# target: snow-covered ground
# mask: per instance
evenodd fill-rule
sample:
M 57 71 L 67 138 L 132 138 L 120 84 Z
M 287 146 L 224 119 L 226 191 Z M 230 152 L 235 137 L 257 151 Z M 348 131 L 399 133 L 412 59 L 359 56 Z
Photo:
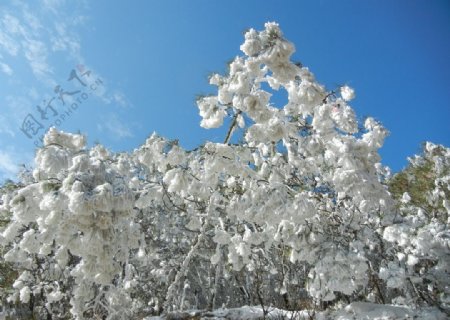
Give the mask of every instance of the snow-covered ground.
M 325 311 L 313 313 L 315 311 L 287 311 L 275 308 L 271 308 L 267 314 L 265 319 L 296 320 L 310 319 L 325 320 L 345 320 L 349 319 L 360 320 L 379 320 L 412 319 L 443 320 L 448 319 L 445 314 L 434 308 L 427 308 L 414 310 L 407 307 L 359 302 L 355 302 L 337 311 Z M 193 310 L 182 312 L 177 312 L 171 313 L 167 316 L 162 316 L 148 317 L 142 320 L 187 319 L 225 319 L 250 320 L 263 319 L 264 317 L 262 308 L 257 306 L 244 306 L 240 308 L 224 309 L 220 309 L 213 311 L 205 311 Z

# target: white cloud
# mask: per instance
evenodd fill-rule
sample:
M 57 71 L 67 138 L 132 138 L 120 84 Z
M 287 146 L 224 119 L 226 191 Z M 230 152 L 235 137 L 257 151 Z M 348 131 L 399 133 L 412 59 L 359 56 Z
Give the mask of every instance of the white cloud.
M 10 121 L 11 124 L 19 124 L 27 114 L 33 111 L 34 106 L 30 100 L 26 95 L 17 96 L 9 95 L 4 98 L 7 104 L 7 114 L 5 114 Z
M 0 134 L 5 134 L 11 137 L 15 137 L 15 132 L 11 127 L 11 122 L 4 116 L 0 114 Z
M 111 114 L 109 115 L 103 119 L 102 124 L 98 124 L 97 126 L 98 130 L 102 132 L 104 131 L 108 132 L 113 135 L 113 139 L 118 140 L 116 139 L 121 139 L 130 137 L 134 137 L 131 130 L 128 126 L 124 124 L 124 122 L 118 118 L 116 114 Z
M 9 55 L 14 56 L 23 55 L 31 68 L 34 75 L 40 80 L 46 80 L 47 83 L 52 84 L 49 80 L 52 72 L 48 62 L 48 51 L 45 42 L 45 32 L 39 32 L 41 27 L 39 19 L 32 14 L 26 4 L 18 3 L 22 10 L 22 14 L 25 24 L 18 18 L 7 12 L 3 14 L 0 19 L 0 45 Z
M 66 79 L 60 79 L 67 76 L 73 67 L 80 76 L 85 71 L 91 71 L 88 75 L 82 78 L 89 88 L 92 83 L 97 84 L 100 78 L 101 82 L 91 94 L 95 96 L 105 105 L 112 105 L 116 107 L 126 107 L 131 105 L 124 94 L 118 91 L 109 92 L 107 88 L 107 81 L 100 76 L 93 67 L 87 65 L 81 53 L 80 26 L 84 25 L 88 19 L 83 13 L 89 4 L 83 1 L 74 4 L 64 0 L 42 0 L 35 3 L 22 0 L 16 0 L 8 6 L 0 6 L 0 74 L 13 75 L 8 83 L 13 87 L 4 89 L 2 98 L 5 105 L 0 111 L 0 137 L 12 137 L 21 135 L 20 127 L 28 113 L 33 114 L 39 121 L 39 115 L 36 111 L 36 106 L 53 93 L 56 86 Z M 114 135 L 118 139 L 133 136 L 132 131 L 115 116 L 110 116 L 99 128 Z M 68 62 L 66 70 L 62 70 L 54 63 L 63 60 Z M 29 67 L 28 74 L 19 74 L 22 70 L 22 63 Z
M 130 106 L 130 104 L 123 93 L 119 92 L 116 91 L 113 95 L 113 101 L 122 107 L 126 107 Z
M 2 150 L 0 150 L 0 176 L 2 180 L 6 178 L 13 178 L 16 176 L 18 169 L 18 165 L 15 163 L 10 154 Z
M 30 65 L 35 76 L 39 78 L 44 77 L 48 77 L 52 72 L 51 68 L 48 63 L 47 60 L 48 53 L 46 45 L 42 41 L 30 39 L 26 39 L 22 44 L 24 48 L 24 54 Z
M 14 39 L 14 38 L 10 36 L 5 32 L 1 30 L 0 31 L 0 47 L 10 55 L 12 56 L 16 56 L 18 54 L 20 46 Z
M 9 147 L 0 149 L 0 183 L 6 179 L 16 179 L 21 165 L 25 165 L 30 168 L 33 161 L 33 155 L 30 153 L 26 153 L 20 152 L 13 147 Z
M 19 35 L 19 34 L 23 35 L 24 33 L 24 29 L 20 23 L 20 22 L 16 17 L 9 14 L 5 14 L 2 19 L 2 22 L 4 29 L 7 32 L 13 35 Z
M 48 61 L 52 58 L 50 55 L 54 50 L 63 52 L 76 63 L 79 63 L 82 58 L 80 52 L 80 41 L 74 26 L 80 25 L 84 20 L 79 18 L 78 12 L 66 9 L 65 1 L 53 0 L 45 0 L 40 2 L 37 7 L 31 3 L 24 1 L 19 1 L 15 2 L 15 9 L 13 5 L 7 10 L 6 8 L 0 11 L 0 51 L 6 52 L 11 56 L 15 56 L 22 55 L 26 60 L 36 78 L 50 86 L 55 86 L 57 81 L 52 80 L 53 72 L 51 65 Z
M 23 13 L 24 21 L 29 25 L 32 30 L 36 32 L 43 28 L 43 27 L 39 19 L 28 11 L 24 11 Z
M 1 62 L 0 63 L 0 70 L 7 75 L 11 76 L 13 74 L 13 70 L 12 69 L 8 64 Z
M 31 87 L 29 90 L 28 95 L 31 99 L 36 100 L 37 100 L 41 97 L 40 96 L 38 92 L 35 87 Z
M 68 51 L 73 58 L 79 62 L 82 60 L 80 49 L 81 48 L 80 41 L 77 35 L 70 31 L 69 27 L 66 23 L 61 21 L 54 22 L 54 31 L 51 37 L 51 49 L 54 51 Z
M 44 0 L 42 1 L 43 7 L 52 12 L 55 14 L 59 14 L 57 13 L 61 10 L 61 6 L 66 2 L 62 0 Z

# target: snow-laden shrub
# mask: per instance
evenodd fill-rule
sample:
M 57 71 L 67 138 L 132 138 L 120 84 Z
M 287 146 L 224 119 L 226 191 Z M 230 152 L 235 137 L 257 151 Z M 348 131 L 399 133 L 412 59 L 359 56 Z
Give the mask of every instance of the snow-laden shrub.
M 80 318 L 93 312 L 114 314 L 124 312 L 124 307 L 132 301 L 123 288 L 129 276 L 126 272 L 130 257 L 130 250 L 139 247 L 140 227 L 134 220 L 134 193 L 128 186 L 130 172 L 123 172 L 116 166 L 108 153 L 100 146 L 89 150 L 85 149 L 84 137 L 60 132 L 52 128 L 45 137 L 44 146 L 36 154 L 36 167 L 33 173 L 35 181 L 19 190 L 13 198 L 4 204 L 12 214 L 12 222 L 3 233 L 3 240 L 13 243 L 12 248 L 4 255 L 5 260 L 17 264 L 22 271 L 13 286 L 18 291 L 9 298 L 10 302 L 18 299 L 24 303 L 28 303 L 32 296 L 45 296 L 45 307 L 50 311 L 65 301 L 70 303 L 72 316 Z
M 424 146 L 423 154 L 410 159 L 409 166 L 403 171 L 394 176 L 390 182 L 390 189 L 399 204 L 399 213 L 395 224 L 386 227 L 383 232 L 383 238 L 394 246 L 390 250 L 390 260 L 387 265 L 382 268 L 380 276 L 387 281 L 388 288 L 398 288 L 398 299 L 408 304 L 436 305 L 445 310 L 450 310 L 450 257 L 449 253 L 450 243 L 449 217 L 450 207 L 450 149 L 443 146 L 427 142 Z

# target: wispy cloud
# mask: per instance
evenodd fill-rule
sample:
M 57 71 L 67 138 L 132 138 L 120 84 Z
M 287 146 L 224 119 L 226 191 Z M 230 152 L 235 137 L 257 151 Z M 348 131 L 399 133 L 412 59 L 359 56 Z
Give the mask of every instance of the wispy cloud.
M 81 33 L 89 19 L 85 14 L 88 4 L 84 1 L 73 2 L 62 0 L 40 0 L 36 2 L 30 2 L 23 0 L 16 0 L 7 5 L 0 6 L 0 74 L 9 76 L 7 84 L 12 86 L 0 88 L 0 137 L 22 137 L 20 129 L 24 122 L 25 117 L 31 114 L 38 121 L 42 120 L 42 112 L 38 111 L 37 106 L 45 107 L 45 101 L 50 101 L 55 95 L 57 85 L 66 91 L 75 90 L 69 86 L 79 85 L 76 81 L 66 82 L 72 69 L 76 70 L 80 76 L 85 71 L 89 71 L 89 76 L 81 77 L 85 84 L 79 84 L 81 89 L 91 88 L 91 84 L 95 83 L 96 89 L 89 93 L 102 103 L 98 104 L 115 107 L 108 110 L 112 113 L 98 129 L 113 135 L 116 139 L 120 139 L 133 136 L 132 130 L 120 121 L 118 116 L 113 114 L 114 110 L 119 113 L 121 108 L 131 106 L 130 102 L 122 91 L 109 89 L 108 81 L 102 77 L 95 67 L 85 60 L 82 54 Z M 60 61 L 67 61 L 67 69 L 61 70 Z M 65 96 L 66 102 L 70 102 L 70 96 Z M 101 86 L 96 82 L 101 78 Z M 48 124 L 43 122 L 44 127 Z
M 7 135 L 10 139 L 10 137 L 14 137 L 16 134 L 15 135 L 15 130 L 12 130 L 9 119 L 8 119 L 3 115 L 0 114 L 0 135 Z
M 7 53 L 12 56 L 16 56 L 18 54 L 20 46 L 18 42 L 4 31 L 3 31 L 4 26 L 2 23 L 2 27 L 0 30 L 0 48 L 1 48 Z
M 111 113 L 103 119 L 102 124 L 98 124 L 97 127 L 100 132 L 106 132 L 112 135 L 113 139 L 117 140 L 125 138 L 133 137 L 131 129 L 125 124 L 123 120 L 119 119 L 116 114 Z
M 7 148 L 0 148 L 0 183 L 7 179 L 16 179 L 19 171 L 22 164 L 26 165 L 28 168 L 33 159 L 32 154 L 28 153 L 18 152 L 15 148 L 11 147 Z
M 28 95 L 16 96 L 12 95 L 8 95 L 4 97 L 5 106 L 1 106 L 0 121 L 0 139 L 2 136 L 15 137 L 18 132 L 18 124 L 22 122 L 23 118 L 27 115 L 29 109 L 32 105 Z
M 21 0 L 17 0 L 7 5 L 1 5 L 0 10 L 0 74 L 5 74 L 11 77 L 10 87 L 0 88 L 0 93 L 4 100 L 0 102 L 0 108 L 6 128 L 1 128 L 0 132 L 10 134 L 12 127 L 17 127 L 21 125 L 25 116 L 30 113 L 36 112 L 35 108 L 49 93 L 53 93 L 56 87 L 61 81 L 61 72 L 54 63 L 62 58 L 70 64 L 64 72 L 63 79 L 67 76 L 71 68 L 83 61 L 80 52 L 81 44 L 74 25 L 79 26 L 83 20 L 78 18 L 81 7 L 77 4 L 70 5 L 71 11 L 64 1 L 40 1 L 35 3 Z M 23 70 L 24 65 L 29 67 L 29 72 Z M 34 90 L 30 96 L 30 88 Z
M 42 41 L 29 39 L 22 43 L 24 50 L 24 54 L 29 63 L 30 66 L 35 76 L 39 78 L 45 78 L 49 79 L 53 73 L 52 69 L 47 61 L 48 53 L 46 45 Z
M 32 106 L 32 102 L 27 95 L 18 96 L 8 95 L 4 98 L 7 104 L 7 115 L 10 120 L 14 120 L 11 122 L 15 123 L 25 117 L 28 112 L 29 107 Z
M 39 19 L 29 11 L 28 10 L 24 10 L 23 13 L 24 22 L 35 32 L 40 32 L 43 27 Z
M 16 176 L 18 170 L 18 166 L 16 165 L 15 161 L 11 156 L 11 155 L 7 153 L 2 150 L 0 150 L 0 179 L 3 180 L 6 178 L 12 178 Z
M 9 14 L 5 14 L 2 19 L 2 23 L 5 31 L 13 35 L 22 35 L 25 33 L 23 28 L 19 20 L 15 17 Z
M 65 3 L 67 1 L 61 0 L 41 0 L 43 7 L 52 12 L 55 14 L 57 14 L 59 13 L 62 7 Z
M 118 105 L 125 108 L 125 107 L 129 107 L 131 104 L 123 93 L 119 92 L 115 92 L 113 95 L 113 102 Z
M 91 70 L 93 78 L 102 78 L 93 66 L 86 62 L 81 52 L 81 38 L 78 30 L 83 27 L 89 19 L 84 13 L 87 4 L 82 1 L 73 3 L 63 0 L 41 0 L 37 6 L 32 2 L 18 0 L 8 8 L 0 8 L 0 56 L 4 54 L 10 57 L 24 58 L 37 81 L 52 89 L 60 82 L 60 71 L 55 69 L 51 62 L 56 57 L 62 57 L 73 65 L 83 64 Z M 105 104 L 116 104 L 123 107 L 130 104 L 123 93 L 109 92 L 104 84 L 101 90 L 97 90 L 95 94 Z M 6 65 L 0 65 L 1 72 L 11 75 L 14 65 L 8 62 L 5 57 L 0 61 Z
M 13 70 L 12 69 L 8 64 L 1 62 L 0 63 L 0 70 L 7 75 L 10 76 L 13 74 Z
M 72 11 L 65 7 L 65 1 L 55 0 L 52 1 L 46 0 L 41 2 L 36 6 L 33 2 L 20 1 L 16 1 L 9 8 L 5 6 L 0 11 L 0 53 L 3 52 L 11 56 L 23 56 L 26 60 L 36 78 L 40 81 L 44 81 L 50 86 L 55 85 L 54 77 L 54 73 L 49 62 L 50 54 L 56 51 L 65 53 L 67 57 L 79 63 L 81 58 L 80 51 L 80 41 L 73 27 L 79 26 L 83 19 L 79 19 L 78 10 Z M 76 7 L 72 5 L 71 8 Z

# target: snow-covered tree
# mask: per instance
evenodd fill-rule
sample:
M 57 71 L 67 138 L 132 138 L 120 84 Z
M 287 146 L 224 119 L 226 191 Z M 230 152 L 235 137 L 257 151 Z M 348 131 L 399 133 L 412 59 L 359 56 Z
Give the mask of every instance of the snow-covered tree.
M 20 263 L 21 274 L 12 287 L 18 290 L 9 300 L 19 299 L 26 304 L 34 297 L 45 296 L 45 308 L 50 312 L 64 313 L 68 310 L 61 310 L 62 301 L 70 301 L 72 315 L 78 318 L 93 313 L 114 315 L 123 313 L 127 304 L 131 304 L 131 300 L 121 289 L 129 280 L 128 267 L 131 250 L 139 247 L 140 228 L 133 218 L 134 193 L 125 182 L 130 179 L 121 173 L 121 155 L 111 156 L 101 145 L 85 151 L 85 137 L 59 132 L 52 128 L 44 138 L 44 147 L 36 154 L 36 167 L 33 173 L 34 182 L 20 189 L 10 201 L 4 201 L 5 209 L 13 213 L 12 222 L 3 233 L 4 240 L 15 242 L 5 257 L 6 261 Z
M 399 203 L 399 214 L 395 224 L 384 228 L 383 238 L 394 245 L 390 250 L 389 254 L 390 258 L 382 268 L 381 273 L 382 278 L 387 281 L 387 287 L 397 289 L 397 301 L 406 304 L 434 305 L 447 312 L 450 308 L 450 258 L 449 254 L 450 242 L 449 217 L 450 207 L 450 149 L 443 146 L 427 142 L 424 146 L 423 154 L 410 159 L 410 164 L 406 169 L 394 176 L 390 182 L 390 190 Z
M 224 143 L 208 143 L 190 151 L 183 150 L 177 143 L 152 134 L 141 147 L 129 153 L 112 153 L 99 145 L 87 149 L 84 137 L 51 129 L 45 137 L 43 147 L 37 151 L 35 169 L 24 186 L 3 195 L 1 211 L 12 214 L 11 222 L 2 233 L 3 245 L 9 250 L 3 257 L 20 272 L 8 301 L 35 305 L 54 318 L 64 318 L 70 312 L 74 319 L 98 317 L 120 319 L 189 308 L 208 309 L 260 304 L 266 312 L 269 305 L 289 309 L 337 307 L 356 301 L 369 301 L 386 304 L 395 302 L 410 305 L 437 306 L 443 310 L 448 307 L 448 284 L 443 280 L 448 272 L 448 149 L 431 145 L 430 149 L 442 151 L 430 160 L 435 166 L 435 188 L 427 194 L 425 208 L 403 196 L 400 209 L 388 189 L 388 170 L 381 165 L 378 152 L 387 133 L 380 123 L 369 117 L 360 126 L 350 104 L 356 92 L 346 85 L 327 92 L 308 69 L 292 62 L 293 44 L 287 41 L 276 23 L 266 23 L 264 31 L 248 30 L 241 48 L 244 54 L 233 59 L 227 75 L 213 75 L 209 82 L 217 88 L 217 94 L 198 99 L 202 128 L 215 128 L 230 123 Z M 288 103 L 278 106 L 272 97 L 281 91 L 287 92 Z M 241 142 L 233 145 L 233 135 L 241 133 Z M 420 226 L 419 232 L 410 228 Z
M 289 262 L 303 264 L 307 277 L 303 280 L 310 296 L 317 301 L 332 301 L 343 296 L 352 297 L 366 292 L 371 274 L 377 272 L 369 261 L 381 251 L 380 238 L 376 230 L 393 221 L 392 201 L 386 188 L 380 181 L 381 167 L 378 152 L 387 133 L 381 125 L 369 117 L 361 130 L 349 103 L 354 97 L 354 90 L 346 86 L 339 88 L 334 92 L 327 92 L 307 68 L 298 66 L 290 61 L 294 46 L 284 39 L 277 24 L 268 23 L 262 32 L 251 30 L 245 34 L 245 43 L 240 47 L 246 56 L 237 58 L 231 63 L 229 76 L 212 76 L 211 83 L 218 86 L 218 95 L 205 98 L 199 102 L 204 127 L 218 127 L 227 113 L 233 114 L 237 124 L 247 122 L 243 144 L 251 159 L 245 159 L 245 174 L 233 171 L 231 165 L 235 159 L 244 159 L 241 155 L 232 153 L 233 147 L 224 145 L 219 148 L 229 151 L 221 157 L 232 160 L 221 165 L 219 173 L 224 181 L 238 186 L 240 192 L 232 194 L 224 203 L 227 213 L 226 229 L 218 225 L 214 240 L 235 270 L 255 268 L 254 255 L 258 253 L 269 254 L 271 248 L 283 246 L 289 253 Z M 271 94 L 262 84 L 267 84 L 271 90 L 287 90 L 289 101 L 285 106 L 276 107 L 270 102 Z M 286 284 L 278 289 L 285 292 Z

